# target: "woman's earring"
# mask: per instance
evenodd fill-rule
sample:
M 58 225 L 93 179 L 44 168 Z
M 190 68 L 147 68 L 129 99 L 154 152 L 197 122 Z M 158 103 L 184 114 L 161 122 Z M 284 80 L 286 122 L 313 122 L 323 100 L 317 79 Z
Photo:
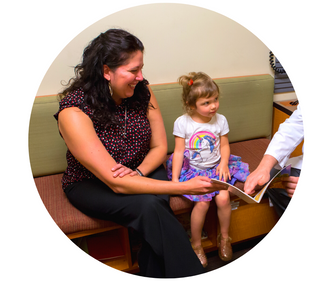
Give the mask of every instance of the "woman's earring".
M 111 97 L 113 94 L 113 92 L 111 87 L 111 83 L 109 82 L 108 84 Z

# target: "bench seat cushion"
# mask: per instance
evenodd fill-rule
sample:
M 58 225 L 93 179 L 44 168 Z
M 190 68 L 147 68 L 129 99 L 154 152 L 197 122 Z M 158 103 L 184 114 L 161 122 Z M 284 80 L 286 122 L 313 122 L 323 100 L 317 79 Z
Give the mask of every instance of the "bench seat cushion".
M 65 234 L 69 234 L 84 231 L 115 226 L 116 224 L 112 222 L 97 219 L 86 216 L 74 207 L 72 205 L 68 200 L 63 191 L 61 185 L 61 180 L 62 174 L 57 174 L 55 175 L 45 176 L 35 178 L 35 183 L 42 200 L 51 217 Z M 230 144 L 231 153 L 242 157 L 242 161 L 249 164 L 250 171 L 253 171 L 259 163 L 269 143 L 269 139 L 261 138 L 263 139 L 258 139 L 234 143 Z M 171 196 L 170 205 L 175 214 L 183 213 L 183 212 L 192 208 L 193 202 L 181 196 Z M 244 184 L 239 182 L 235 185 L 242 189 Z
M 82 231 L 90 230 L 108 227 L 115 226 L 116 224 L 112 222 L 93 218 L 87 216 L 78 210 L 70 203 L 65 194 L 61 186 L 61 179 L 63 174 L 57 174 L 48 176 L 40 177 L 34 179 L 39 193 L 42 200 L 51 217 L 62 231 L 66 234 L 74 233 Z
M 70 234 L 78 232 L 103 228 L 117 226 L 113 222 L 92 218 L 84 214 L 75 208 L 68 200 L 61 186 L 61 179 L 63 174 L 58 174 L 47 176 L 34 178 L 40 196 L 51 217 L 62 231 L 66 234 Z M 171 196 L 170 204 L 173 211 L 177 214 L 190 209 L 193 207 L 193 202 L 183 197 L 177 196 Z

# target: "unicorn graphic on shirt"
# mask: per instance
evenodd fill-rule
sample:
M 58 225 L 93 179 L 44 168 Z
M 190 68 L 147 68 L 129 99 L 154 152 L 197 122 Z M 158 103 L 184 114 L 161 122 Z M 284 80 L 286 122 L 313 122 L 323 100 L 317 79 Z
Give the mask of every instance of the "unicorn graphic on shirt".
M 196 163 L 201 163 L 205 162 L 212 157 L 216 157 L 216 155 L 212 155 L 213 151 L 214 151 L 215 143 L 216 140 L 214 135 L 208 132 L 201 131 L 203 132 L 198 132 L 191 137 L 190 142 L 190 148 L 193 149 L 191 153 L 191 160 L 195 162 Z

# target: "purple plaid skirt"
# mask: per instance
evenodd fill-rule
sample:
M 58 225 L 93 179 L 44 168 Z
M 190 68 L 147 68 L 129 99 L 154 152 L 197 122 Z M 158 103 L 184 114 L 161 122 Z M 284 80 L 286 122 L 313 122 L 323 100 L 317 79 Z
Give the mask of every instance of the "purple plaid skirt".
M 197 176 L 205 176 L 212 179 L 219 179 L 219 175 L 215 173 L 218 164 L 211 168 L 200 170 L 194 168 L 190 166 L 189 162 L 189 158 L 190 154 L 188 150 L 185 150 L 184 155 L 184 159 L 179 180 L 181 182 L 189 180 Z M 237 181 L 245 182 L 246 179 L 249 174 L 249 165 L 241 161 L 241 157 L 233 155 L 230 155 L 228 166 L 231 177 L 231 180 L 227 180 L 227 182 L 233 185 Z M 219 194 L 219 190 L 214 192 L 202 195 L 182 195 L 192 201 L 211 201 L 213 197 Z M 167 169 L 167 175 L 170 180 L 172 179 L 172 161 L 173 153 L 169 158 L 166 163 Z

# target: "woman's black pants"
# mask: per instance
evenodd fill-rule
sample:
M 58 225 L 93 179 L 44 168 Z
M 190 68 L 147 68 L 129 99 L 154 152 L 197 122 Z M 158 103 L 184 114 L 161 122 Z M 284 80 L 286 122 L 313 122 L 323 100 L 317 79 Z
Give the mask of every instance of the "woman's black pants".
M 136 231 L 142 236 L 143 240 L 138 259 L 140 271 L 140 275 L 151 277 L 182 277 L 196 275 L 204 272 L 203 268 L 193 250 L 186 233 L 182 226 L 176 218 L 169 205 L 169 195 L 154 195 L 140 194 L 136 195 L 116 194 L 106 185 L 98 179 L 91 179 L 73 184 L 65 188 L 65 192 L 70 202 L 80 211 L 89 216 L 105 220 L 109 220 Z M 167 179 L 165 170 L 162 165 L 148 177 L 164 180 Z

